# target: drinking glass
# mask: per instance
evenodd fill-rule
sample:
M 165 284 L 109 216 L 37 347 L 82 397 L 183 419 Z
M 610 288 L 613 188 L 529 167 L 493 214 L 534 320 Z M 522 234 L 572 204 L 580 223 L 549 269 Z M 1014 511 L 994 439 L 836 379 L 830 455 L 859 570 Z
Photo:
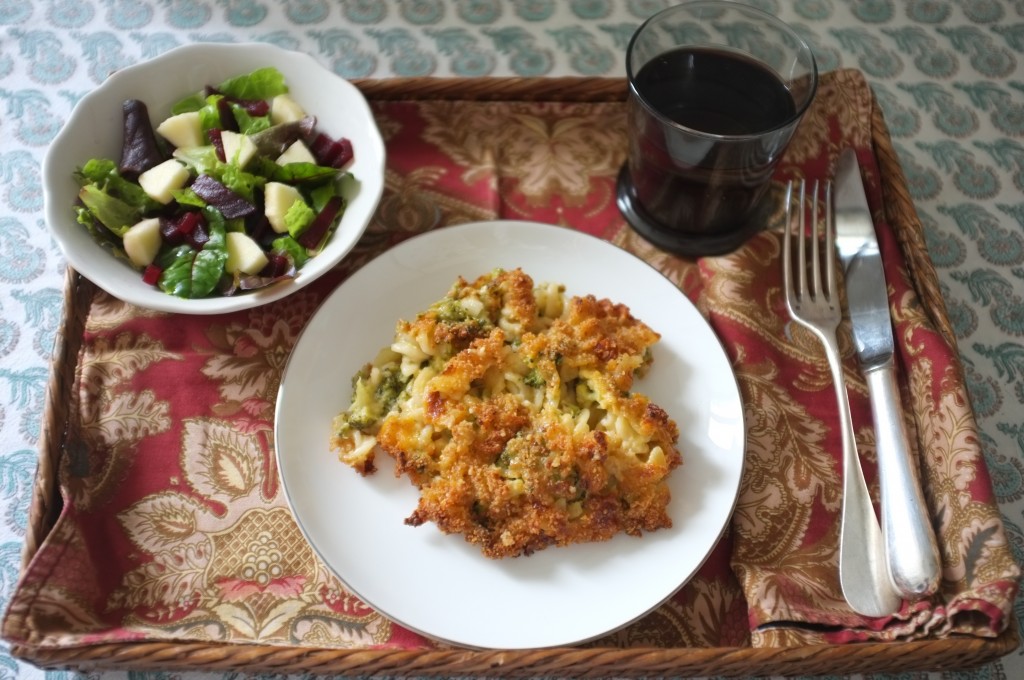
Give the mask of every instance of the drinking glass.
M 642 24 L 628 44 L 626 62 L 629 89 L 628 108 L 628 157 L 617 181 L 617 203 L 626 220 L 639 233 L 658 247 L 687 256 L 717 255 L 733 250 L 764 226 L 773 208 L 766 198 L 774 169 L 814 96 L 817 85 L 817 67 L 811 48 L 793 29 L 779 19 L 756 8 L 723 0 L 689 2 L 663 10 Z

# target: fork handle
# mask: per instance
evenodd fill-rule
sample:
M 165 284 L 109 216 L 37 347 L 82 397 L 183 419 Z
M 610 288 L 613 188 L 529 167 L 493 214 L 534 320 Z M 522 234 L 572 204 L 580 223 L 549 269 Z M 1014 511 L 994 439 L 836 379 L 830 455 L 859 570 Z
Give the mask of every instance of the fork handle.
M 940 560 L 936 540 L 921 489 L 917 468 L 911 454 L 892 363 L 865 371 L 875 429 L 883 535 L 889 572 L 894 586 L 903 596 L 915 599 L 930 595 L 937 589 L 940 577 Z
M 837 401 L 842 448 L 843 488 L 839 550 L 839 575 L 841 588 L 848 603 L 854 611 L 866 616 L 879 617 L 893 614 L 900 607 L 900 598 L 893 588 L 887 571 L 883 538 L 874 510 L 857 451 L 847 391 L 842 369 L 841 354 L 834 334 L 819 332 L 818 336 L 824 347 L 833 379 Z

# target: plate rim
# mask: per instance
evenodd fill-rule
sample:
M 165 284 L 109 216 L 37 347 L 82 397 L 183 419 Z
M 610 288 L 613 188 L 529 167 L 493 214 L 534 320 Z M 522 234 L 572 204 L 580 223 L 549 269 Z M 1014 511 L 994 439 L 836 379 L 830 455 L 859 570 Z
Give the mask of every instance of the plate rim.
M 599 248 L 606 248 L 617 257 L 626 256 L 643 265 L 653 274 L 668 282 L 676 291 L 681 302 L 693 308 L 714 340 L 728 369 L 738 420 L 736 427 L 740 432 L 737 454 L 735 484 L 730 493 L 731 499 L 728 509 L 722 508 L 722 520 L 713 540 L 688 574 L 681 575 L 679 582 L 654 603 L 610 628 L 580 637 L 554 641 L 549 644 L 513 645 L 493 648 L 507 650 L 549 648 L 582 644 L 615 632 L 646 616 L 670 599 L 692 579 L 712 555 L 728 528 L 739 499 L 740 485 L 747 455 L 746 438 L 747 423 L 737 376 L 722 341 L 709 322 L 679 287 L 649 262 L 609 241 L 574 228 L 529 220 L 499 219 L 483 220 L 440 227 L 411 236 L 374 257 L 325 296 L 299 333 L 282 371 L 275 409 L 274 434 L 275 457 L 282 491 L 296 523 L 310 547 L 328 570 L 337 578 L 342 585 L 374 611 L 406 629 L 434 641 L 469 649 L 483 649 L 492 648 L 436 633 L 407 621 L 368 599 L 334 566 L 314 539 L 296 508 L 286 477 L 280 434 L 281 414 L 287 376 L 298 348 L 316 316 L 329 307 L 331 300 L 350 292 L 352 283 L 369 274 L 378 261 L 397 252 L 414 251 L 417 244 L 427 239 L 451 238 L 458 232 L 479 229 L 523 229 L 556 230 L 573 238 L 579 238 Z M 524 262 L 523 269 L 530 266 Z

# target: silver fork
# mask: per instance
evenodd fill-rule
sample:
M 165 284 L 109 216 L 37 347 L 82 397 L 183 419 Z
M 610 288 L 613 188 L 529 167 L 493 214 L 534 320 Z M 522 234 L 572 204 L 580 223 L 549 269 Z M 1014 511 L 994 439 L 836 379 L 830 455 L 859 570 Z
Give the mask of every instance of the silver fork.
M 783 280 L 787 307 L 793 319 L 813 332 L 823 344 L 835 387 L 842 443 L 843 485 L 839 555 L 839 576 L 843 595 L 853 610 L 867 616 L 881 616 L 891 614 L 899 608 L 900 599 L 892 588 L 886 569 L 882 535 L 871 501 L 857 452 L 836 332 L 843 316 L 837 287 L 835 237 L 832 203 L 831 182 L 824 182 L 824 217 L 820 213 L 819 182 L 815 180 L 811 197 L 807 196 L 806 182 L 801 179 L 797 196 L 793 196 L 794 186 L 790 181 L 786 194 L 786 232 L 783 242 Z M 811 232 L 807 234 L 807 200 L 811 201 Z M 819 245 L 822 230 L 824 234 L 824 254 Z M 794 248 L 798 251 L 795 264 L 792 252 Z M 822 255 L 825 261 L 823 278 Z

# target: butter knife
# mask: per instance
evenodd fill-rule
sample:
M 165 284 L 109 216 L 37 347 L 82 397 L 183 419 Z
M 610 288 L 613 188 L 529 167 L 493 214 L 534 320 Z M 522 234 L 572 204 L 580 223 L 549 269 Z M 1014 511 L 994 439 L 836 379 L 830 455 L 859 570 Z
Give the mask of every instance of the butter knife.
M 867 202 L 859 165 L 854 150 L 846 149 L 840 154 L 835 177 L 836 244 L 844 270 L 848 304 L 857 356 L 868 387 L 875 430 L 879 477 L 882 534 L 889 576 L 897 592 L 909 599 L 917 599 L 933 593 L 939 585 L 940 560 L 934 532 L 923 496 L 916 464 L 912 457 L 894 371 L 894 342 L 887 290 L 875 229 Z

